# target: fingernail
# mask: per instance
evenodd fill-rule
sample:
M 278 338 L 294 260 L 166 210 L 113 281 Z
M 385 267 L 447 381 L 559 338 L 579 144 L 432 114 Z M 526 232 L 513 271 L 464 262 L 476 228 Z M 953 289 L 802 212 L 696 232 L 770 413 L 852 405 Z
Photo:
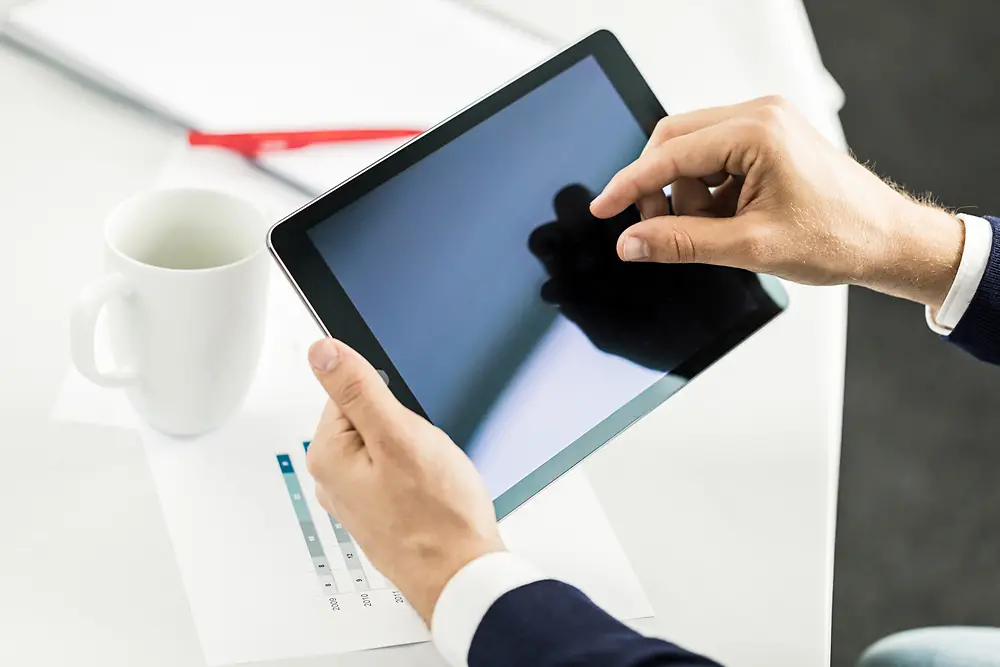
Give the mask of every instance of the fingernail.
M 310 348 L 308 355 L 309 362 L 315 371 L 320 372 L 329 372 L 334 368 L 338 360 L 339 353 L 336 345 L 332 339 L 328 338 L 316 342 Z
M 649 259 L 650 253 L 648 244 L 642 239 L 634 237 L 627 237 L 623 244 L 623 259 L 626 261 L 639 261 Z
M 595 207 L 599 207 L 606 198 L 606 197 L 603 191 L 591 201 L 590 208 L 592 211 Z

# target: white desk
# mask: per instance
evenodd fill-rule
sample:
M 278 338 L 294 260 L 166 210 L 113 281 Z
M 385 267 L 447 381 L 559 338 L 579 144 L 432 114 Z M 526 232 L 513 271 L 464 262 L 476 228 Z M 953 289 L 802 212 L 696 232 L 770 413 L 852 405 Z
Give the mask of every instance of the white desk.
M 102 217 L 115 202 L 152 183 L 176 131 L 99 96 L 14 52 L 0 49 L 0 435 L 0 664 L 121 667 L 203 665 L 199 645 L 137 436 L 124 430 L 48 422 L 47 412 L 68 367 L 67 314 L 80 286 L 100 274 L 100 232 Z M 828 662 L 836 477 L 839 449 L 846 320 L 846 290 L 791 288 L 791 310 L 585 465 L 658 615 L 637 626 L 708 653 L 727 664 L 749 667 L 820 667 Z M 719 101 L 718 68 L 726 63 L 744 80 L 743 71 L 768 72 L 753 85 L 779 89 L 814 106 L 813 117 L 836 138 L 835 97 L 803 63 L 815 56 L 798 0 L 700 2 L 690 21 L 677 21 L 678 3 L 573 1 L 480 0 L 563 39 L 601 23 L 616 29 L 671 110 Z M 304 665 L 440 665 L 434 650 L 427 645 L 295 662 Z M 717 43 L 714 32 L 700 53 L 676 53 L 686 33 L 728 23 L 745 41 Z M 800 55 L 793 59 L 775 45 L 780 36 Z

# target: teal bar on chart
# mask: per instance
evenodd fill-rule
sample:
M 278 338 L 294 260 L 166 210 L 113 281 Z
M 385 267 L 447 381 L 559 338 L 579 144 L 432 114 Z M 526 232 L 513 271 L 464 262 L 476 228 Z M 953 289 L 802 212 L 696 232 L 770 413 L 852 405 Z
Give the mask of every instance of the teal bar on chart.
M 329 562 L 325 554 L 296 473 L 290 457 L 286 454 L 277 454 L 277 460 L 305 542 L 322 589 L 325 593 L 336 594 L 338 590 L 330 568 Z

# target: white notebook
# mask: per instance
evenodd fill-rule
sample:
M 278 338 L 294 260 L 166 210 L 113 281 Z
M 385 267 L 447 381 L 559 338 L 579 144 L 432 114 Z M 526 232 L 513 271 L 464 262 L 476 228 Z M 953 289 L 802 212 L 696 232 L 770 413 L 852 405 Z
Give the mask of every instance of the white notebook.
M 8 38 L 71 71 L 186 127 L 211 132 L 234 132 L 361 127 L 429 127 L 544 59 L 555 48 L 536 37 L 493 21 L 469 8 L 448 0 L 277 0 L 254 2 L 227 0 L 37 0 L 13 9 L 3 29 Z M 262 157 L 262 165 L 312 193 L 324 192 L 402 143 L 390 140 L 314 147 Z

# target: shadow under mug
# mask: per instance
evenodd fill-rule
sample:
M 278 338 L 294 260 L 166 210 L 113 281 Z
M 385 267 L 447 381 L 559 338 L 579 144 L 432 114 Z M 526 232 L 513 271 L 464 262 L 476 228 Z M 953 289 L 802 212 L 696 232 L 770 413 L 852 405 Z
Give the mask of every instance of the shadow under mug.
M 82 375 L 100 386 L 122 388 L 138 414 L 159 430 L 172 435 L 195 435 L 217 428 L 238 410 L 254 378 L 263 342 L 266 309 L 268 270 L 265 242 L 266 219 L 252 204 L 222 192 L 185 188 L 150 192 L 127 200 L 112 211 L 105 223 L 106 275 L 82 291 L 71 317 L 71 348 L 74 364 Z M 99 369 L 95 347 L 98 317 L 105 310 L 114 368 Z

